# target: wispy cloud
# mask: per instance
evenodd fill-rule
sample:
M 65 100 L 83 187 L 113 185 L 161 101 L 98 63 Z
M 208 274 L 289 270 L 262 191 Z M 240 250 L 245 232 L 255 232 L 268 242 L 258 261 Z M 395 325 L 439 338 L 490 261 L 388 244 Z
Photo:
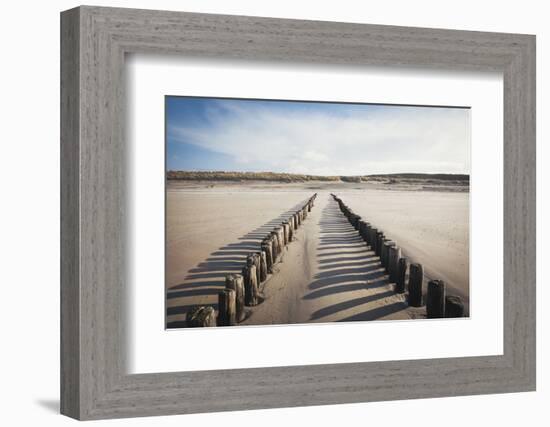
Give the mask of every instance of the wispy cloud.
M 358 106 L 309 104 L 304 108 L 293 108 L 292 103 L 244 102 L 216 100 L 209 104 L 204 113 L 205 120 L 193 122 L 168 121 L 169 142 L 191 144 L 205 150 L 230 156 L 233 162 L 227 169 L 285 172 L 327 175 L 345 175 L 400 172 L 426 172 L 469 173 L 469 149 L 470 133 L 469 110 L 450 108 L 379 106 Z

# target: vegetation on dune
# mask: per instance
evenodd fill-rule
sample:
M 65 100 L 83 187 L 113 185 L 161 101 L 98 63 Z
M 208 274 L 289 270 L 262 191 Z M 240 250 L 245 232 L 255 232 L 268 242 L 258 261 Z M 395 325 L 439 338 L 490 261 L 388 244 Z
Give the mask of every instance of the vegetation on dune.
M 361 176 L 340 176 L 340 180 L 344 182 L 360 183 L 363 180 Z
M 427 179 L 449 181 L 465 181 L 469 182 L 469 175 L 465 174 L 446 174 L 438 173 L 434 174 L 418 173 L 395 173 L 391 174 L 380 174 L 368 175 L 361 177 L 364 179 L 389 179 L 393 178 L 398 179 L 418 179 L 425 180 Z
M 324 181 L 337 181 L 341 178 L 337 176 L 319 176 L 298 174 L 267 172 L 236 172 L 214 171 L 168 171 L 167 175 L 167 179 L 172 180 L 198 180 L 221 181 L 241 181 L 245 180 L 264 181 L 291 182 Z
M 172 170 L 167 172 L 167 180 L 174 180 L 201 181 L 263 181 L 286 182 L 286 183 L 315 181 L 336 182 L 340 181 L 354 183 L 369 182 L 381 182 L 391 184 L 397 183 L 401 181 L 408 182 L 439 183 L 443 182 L 449 184 L 469 184 L 469 175 L 461 174 L 443 174 L 403 173 L 345 176 L 327 176 L 299 174 L 268 172 L 246 172 L 224 171 L 174 171 Z

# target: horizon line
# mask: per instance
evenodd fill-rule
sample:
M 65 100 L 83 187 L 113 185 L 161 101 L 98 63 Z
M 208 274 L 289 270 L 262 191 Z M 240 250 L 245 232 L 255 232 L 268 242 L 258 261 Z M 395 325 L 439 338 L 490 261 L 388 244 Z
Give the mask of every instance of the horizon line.
M 247 174 L 273 174 L 296 175 L 304 175 L 318 177 L 328 177 L 351 176 L 370 176 L 393 175 L 465 175 L 469 176 L 471 174 L 466 172 L 460 173 L 436 172 L 397 172 L 381 173 L 359 174 L 327 174 L 321 175 L 308 173 L 290 172 L 261 171 L 249 171 L 227 170 L 199 170 L 177 169 L 168 169 L 167 173 L 175 172 L 196 173 L 224 173 Z

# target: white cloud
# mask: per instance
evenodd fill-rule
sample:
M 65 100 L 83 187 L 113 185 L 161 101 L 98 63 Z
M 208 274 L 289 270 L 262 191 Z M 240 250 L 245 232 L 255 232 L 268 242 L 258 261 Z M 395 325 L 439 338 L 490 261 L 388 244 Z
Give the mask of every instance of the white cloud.
M 242 165 L 243 170 L 254 170 L 331 175 L 346 175 L 401 172 L 424 172 L 469 173 L 470 141 L 469 109 L 388 107 L 363 112 L 358 108 L 350 109 L 351 113 L 346 115 L 310 110 L 289 110 L 273 108 L 258 108 L 251 103 L 247 105 L 217 107 L 208 112 L 210 126 L 202 128 L 178 127 L 177 123 L 171 125 L 171 133 L 178 140 L 188 142 L 209 150 L 230 155 L 234 158 L 237 165 Z

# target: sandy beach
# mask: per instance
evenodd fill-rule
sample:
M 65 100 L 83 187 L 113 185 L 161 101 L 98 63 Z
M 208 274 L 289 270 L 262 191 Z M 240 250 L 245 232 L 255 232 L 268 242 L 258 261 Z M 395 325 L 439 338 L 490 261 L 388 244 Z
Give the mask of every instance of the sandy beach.
M 280 324 L 364 320 L 406 319 L 423 317 L 422 310 L 408 307 L 402 295 L 396 295 L 378 260 L 343 216 L 330 196 L 334 192 L 366 220 L 382 229 L 401 246 L 407 257 L 423 264 L 427 276 L 445 280 L 453 293 L 462 297 L 468 306 L 469 285 L 468 274 L 468 192 L 444 187 L 426 189 L 422 186 L 412 186 L 341 183 L 253 183 L 169 182 L 167 190 L 167 225 L 166 268 L 167 327 L 185 327 L 185 313 L 194 305 L 217 305 L 217 294 L 224 286 L 225 274 L 240 272 L 247 254 L 257 250 L 262 237 L 287 217 L 314 192 L 318 193 L 314 208 L 285 252 L 273 275 L 262 285 L 266 300 L 260 305 L 252 308 L 243 324 Z
M 390 191 L 365 189 L 367 190 L 344 192 L 340 195 L 353 210 L 375 226 L 383 230 L 386 236 L 394 241 L 402 248 L 403 254 L 413 262 L 417 262 L 423 265 L 425 275 L 431 279 L 440 279 L 446 282 L 448 291 L 461 297 L 468 307 L 469 301 L 469 192 L 413 191 L 400 190 Z

